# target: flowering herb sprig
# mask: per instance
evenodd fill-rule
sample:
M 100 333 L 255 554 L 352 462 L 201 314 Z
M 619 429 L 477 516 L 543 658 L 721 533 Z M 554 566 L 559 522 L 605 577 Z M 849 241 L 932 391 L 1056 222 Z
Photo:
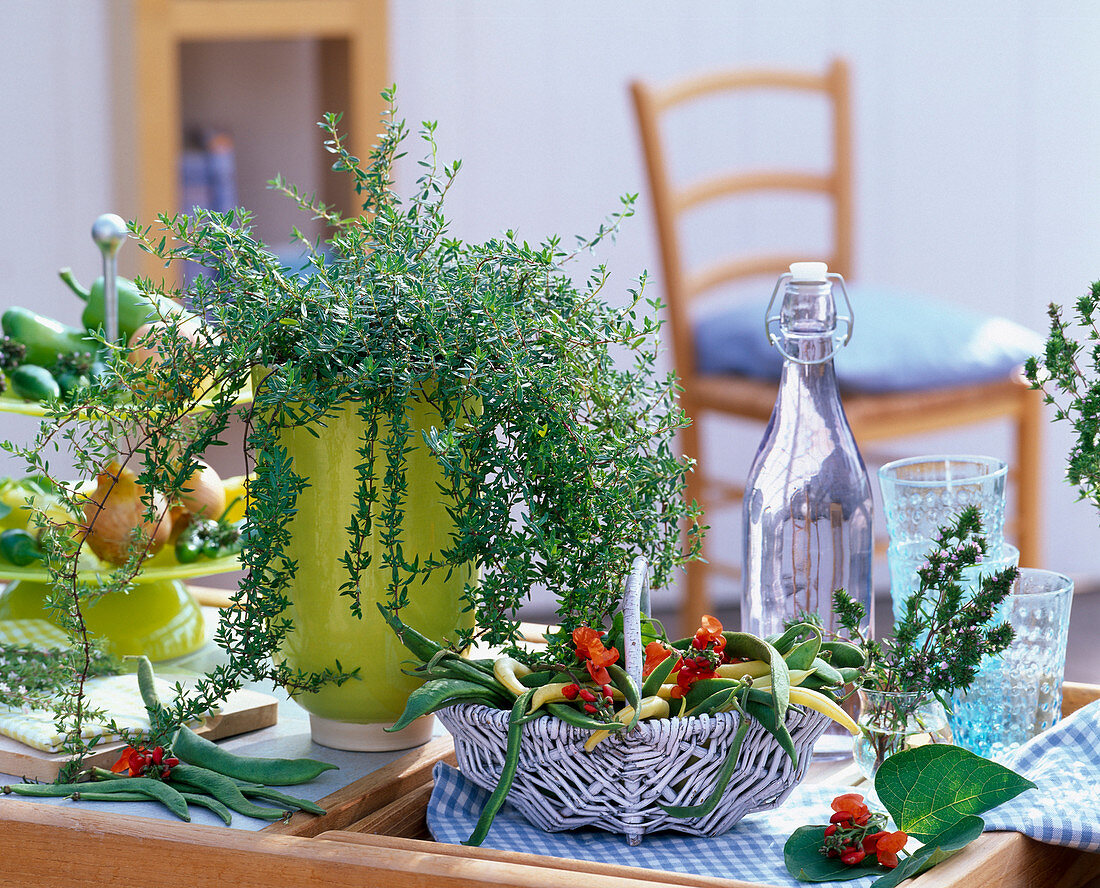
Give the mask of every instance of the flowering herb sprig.
M 982 661 L 1005 650 L 1015 637 L 1011 625 L 994 620 L 999 606 L 1010 593 L 1019 571 L 1013 567 L 982 577 L 976 588 L 968 589 L 963 574 L 979 563 L 987 550 L 979 510 L 973 506 L 965 508 L 953 522 L 939 529 L 933 548 L 919 574 L 919 584 L 906 603 L 905 616 L 895 624 L 893 636 L 880 643 L 870 641 L 859 627 L 866 611 L 842 589 L 834 593 L 834 608 L 844 629 L 867 649 L 869 664 L 864 684 L 871 689 L 887 692 L 918 692 L 934 697 L 945 704 L 952 691 L 964 691 L 972 684 Z

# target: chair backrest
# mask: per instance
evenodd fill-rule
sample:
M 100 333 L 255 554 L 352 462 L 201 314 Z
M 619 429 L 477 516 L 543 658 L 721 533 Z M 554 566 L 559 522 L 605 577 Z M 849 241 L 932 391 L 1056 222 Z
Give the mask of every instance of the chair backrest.
M 849 81 L 847 63 L 838 59 L 822 74 L 775 70 L 737 70 L 704 75 L 660 88 L 636 81 L 631 85 L 655 215 L 662 266 L 673 337 L 673 356 L 681 377 L 694 376 L 695 360 L 688 309 L 692 299 L 727 283 L 762 274 L 779 275 L 794 261 L 823 258 L 832 270 L 851 275 L 852 190 Z M 833 146 L 831 169 L 822 172 L 762 169 L 716 175 L 677 187 L 671 182 L 661 118 L 668 110 L 715 95 L 749 91 L 777 90 L 821 93 L 831 107 Z M 735 196 L 777 191 L 812 193 L 824 196 L 832 205 L 833 244 L 830 257 L 795 254 L 743 255 L 723 260 L 696 271 L 685 269 L 679 221 L 683 214 L 706 203 Z

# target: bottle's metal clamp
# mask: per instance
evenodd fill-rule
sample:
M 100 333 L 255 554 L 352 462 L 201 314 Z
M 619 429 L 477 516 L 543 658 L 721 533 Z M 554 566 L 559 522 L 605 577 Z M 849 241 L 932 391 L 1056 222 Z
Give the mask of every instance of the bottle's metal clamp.
M 854 313 L 846 289 L 843 277 L 836 273 L 828 273 L 825 280 L 837 283 L 848 314 L 836 313 L 837 327 L 832 336 L 833 345 L 829 352 L 822 357 L 811 359 L 804 359 L 791 354 L 786 351 L 778 331 L 781 318 L 781 314 L 772 314 L 773 307 L 780 292 L 792 278 L 791 273 L 784 273 L 778 279 L 765 313 L 765 332 L 770 343 L 788 360 L 801 365 L 811 365 L 823 363 L 832 359 L 838 350 L 847 345 L 851 338 L 854 325 Z

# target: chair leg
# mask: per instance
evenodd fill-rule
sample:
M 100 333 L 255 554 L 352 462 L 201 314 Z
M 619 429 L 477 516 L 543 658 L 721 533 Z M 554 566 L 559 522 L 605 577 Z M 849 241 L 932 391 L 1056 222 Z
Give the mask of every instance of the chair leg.
M 1042 567 L 1040 527 L 1042 401 L 1040 392 L 1028 389 L 1021 392 L 1021 402 L 1017 422 L 1016 460 L 1017 470 L 1016 513 L 1017 542 L 1020 552 L 1020 566 Z
M 682 597 L 679 617 L 681 636 L 691 634 L 697 626 L 700 616 L 707 612 L 708 598 L 706 582 L 709 565 L 698 559 L 688 563 L 686 570 L 686 590 Z M 696 409 L 689 412 L 692 422 L 682 433 L 683 453 L 697 460 L 694 469 L 687 477 L 685 496 L 690 503 L 693 499 L 706 514 L 704 498 L 706 483 L 701 452 L 698 424 L 701 411 Z

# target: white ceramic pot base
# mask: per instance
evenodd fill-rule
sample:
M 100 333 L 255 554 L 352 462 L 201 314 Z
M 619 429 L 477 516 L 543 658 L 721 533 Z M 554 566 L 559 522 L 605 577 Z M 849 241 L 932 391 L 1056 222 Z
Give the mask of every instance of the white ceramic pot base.
M 377 752 L 407 749 L 425 744 L 432 738 L 435 720 L 434 716 L 421 717 L 401 731 L 390 733 L 383 729 L 389 725 L 381 723 L 362 724 L 337 721 L 310 714 L 312 740 L 319 745 L 339 750 Z

